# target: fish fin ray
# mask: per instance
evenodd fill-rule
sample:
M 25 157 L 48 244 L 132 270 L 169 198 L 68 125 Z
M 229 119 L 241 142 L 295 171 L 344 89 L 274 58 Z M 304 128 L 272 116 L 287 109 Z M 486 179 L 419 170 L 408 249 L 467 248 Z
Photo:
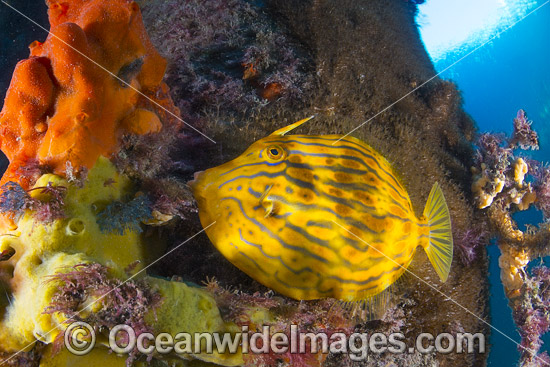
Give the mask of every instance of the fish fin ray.
M 298 121 L 292 124 L 277 130 L 273 132 L 270 136 L 282 136 L 286 134 L 288 132 L 298 127 L 308 121 L 314 117 L 314 115 L 308 117 Z
M 347 311 L 353 320 L 359 323 L 382 319 L 386 311 L 391 307 L 395 306 L 396 299 L 396 295 L 403 291 L 406 280 L 405 273 L 398 278 L 389 286 L 381 292 L 377 294 L 368 296 L 364 298 L 353 301 L 349 301 L 339 300 L 338 303 L 343 309 Z
M 270 185 L 262 195 L 259 200 L 260 204 L 264 209 L 265 211 L 265 215 L 264 217 L 266 218 L 273 214 L 274 208 L 274 202 L 268 196 L 269 193 L 273 186 L 274 185 Z
M 424 210 L 424 216 L 429 227 L 429 242 L 425 250 L 430 261 L 442 282 L 446 281 L 449 274 L 453 256 L 453 243 L 450 214 L 449 210 L 442 191 L 437 181 L 431 189 L 426 206 Z

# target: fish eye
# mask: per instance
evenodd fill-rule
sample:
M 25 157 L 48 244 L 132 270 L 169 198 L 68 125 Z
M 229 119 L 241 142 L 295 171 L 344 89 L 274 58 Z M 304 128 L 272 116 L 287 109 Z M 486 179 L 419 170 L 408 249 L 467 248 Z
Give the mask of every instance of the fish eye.
M 282 159 L 284 156 L 285 151 L 279 146 L 275 145 L 273 145 L 266 148 L 267 157 L 271 159 L 272 160 L 277 160 L 275 161 Z

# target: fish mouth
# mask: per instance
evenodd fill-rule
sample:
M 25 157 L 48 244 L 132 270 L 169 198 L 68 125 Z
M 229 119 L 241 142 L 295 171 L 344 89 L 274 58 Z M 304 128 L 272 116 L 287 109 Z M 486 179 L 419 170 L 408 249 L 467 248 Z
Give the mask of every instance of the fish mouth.
M 193 180 L 189 181 L 188 182 L 187 184 L 192 188 L 194 188 L 197 184 L 201 177 L 204 172 L 205 171 L 197 171 L 199 172 L 195 172 L 193 176 Z

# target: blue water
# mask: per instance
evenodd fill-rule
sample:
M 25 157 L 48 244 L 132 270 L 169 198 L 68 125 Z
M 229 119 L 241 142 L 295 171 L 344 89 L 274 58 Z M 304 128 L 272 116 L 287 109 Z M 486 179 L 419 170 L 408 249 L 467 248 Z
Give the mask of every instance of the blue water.
M 542 149 L 531 154 L 534 159 L 550 160 L 550 93 L 550 4 L 547 4 L 531 15 L 508 30 L 492 41 L 441 74 L 441 78 L 454 80 L 462 92 L 464 99 L 464 107 L 477 123 L 481 130 L 512 132 L 512 119 L 520 108 L 526 111 L 529 119 L 534 121 L 533 127 L 539 134 Z M 437 70 L 442 70 L 471 50 L 466 49 L 452 57 L 438 61 L 435 65 Z
M 441 77 L 456 82 L 463 95 L 465 110 L 473 117 L 481 131 L 502 131 L 508 133 L 512 132 L 512 121 L 519 109 L 525 109 L 529 119 L 534 121 L 533 127 L 539 133 L 541 150 L 528 153 L 532 158 L 550 162 L 550 4 L 547 4 L 454 66 L 442 73 Z M 493 244 L 488 247 L 490 262 L 489 272 L 490 288 L 490 321 L 493 326 L 516 341 L 520 341 L 519 335 L 515 328 L 500 279 L 500 271 L 498 265 L 499 249 Z M 519 353 L 514 343 L 493 329 L 490 338 L 491 349 L 488 366 L 516 366 L 519 358 Z M 437 61 L 435 65 L 437 70 L 441 71 L 473 49 L 467 47 L 462 50 Z M 532 211 L 514 216 L 521 227 L 527 223 L 538 224 L 541 218 L 540 213 Z M 542 350 L 549 350 L 550 338 L 547 333 Z M 539 1 L 537 5 L 542 5 L 545 1 Z
M 503 131 L 509 133 L 512 129 L 512 121 L 518 109 L 522 108 L 526 111 L 540 137 L 541 150 L 530 153 L 533 158 L 550 162 L 550 3 L 443 73 L 441 77 L 455 81 L 463 94 L 465 110 L 475 119 L 481 131 Z M 1 31 L 0 46 L 0 66 L 5 69 L 0 80 L 0 101 L 2 99 L 14 66 L 13 60 L 28 57 L 27 45 L 36 38 L 41 39 L 45 37 L 40 30 L 22 18 L 14 16 L 6 7 L 0 6 Z M 489 270 L 490 292 L 490 321 L 493 326 L 516 341 L 521 340 L 514 326 L 500 279 L 500 271 L 498 265 L 499 249 L 493 244 L 488 247 L 490 262 Z M 489 366 L 515 366 L 519 357 L 516 345 L 494 329 L 488 342 L 492 345 L 489 357 Z M 20 9 L 30 15 L 40 23 L 47 26 L 43 1 L 19 2 Z M 449 57 L 438 60 L 435 65 L 437 70 L 442 70 L 469 52 L 471 48 L 465 48 Z M 535 213 L 522 213 L 516 216 L 520 226 L 526 223 L 538 223 L 541 217 Z M 549 350 L 550 336 L 546 335 L 544 350 Z M 476 8 L 466 9 L 474 14 Z M 439 0 L 427 0 L 426 6 L 432 1 Z M 544 0 L 537 3 L 542 6 Z

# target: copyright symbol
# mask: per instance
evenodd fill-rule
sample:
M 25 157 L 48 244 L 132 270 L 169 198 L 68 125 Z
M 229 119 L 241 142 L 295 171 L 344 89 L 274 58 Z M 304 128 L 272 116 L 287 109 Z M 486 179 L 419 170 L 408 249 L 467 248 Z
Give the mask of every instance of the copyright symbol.
M 75 322 L 69 325 L 65 331 L 64 336 L 64 342 L 67 349 L 72 353 L 76 355 L 84 355 L 90 352 L 94 348 L 96 340 L 95 330 L 88 324 L 84 322 L 78 321 L 80 322 Z

